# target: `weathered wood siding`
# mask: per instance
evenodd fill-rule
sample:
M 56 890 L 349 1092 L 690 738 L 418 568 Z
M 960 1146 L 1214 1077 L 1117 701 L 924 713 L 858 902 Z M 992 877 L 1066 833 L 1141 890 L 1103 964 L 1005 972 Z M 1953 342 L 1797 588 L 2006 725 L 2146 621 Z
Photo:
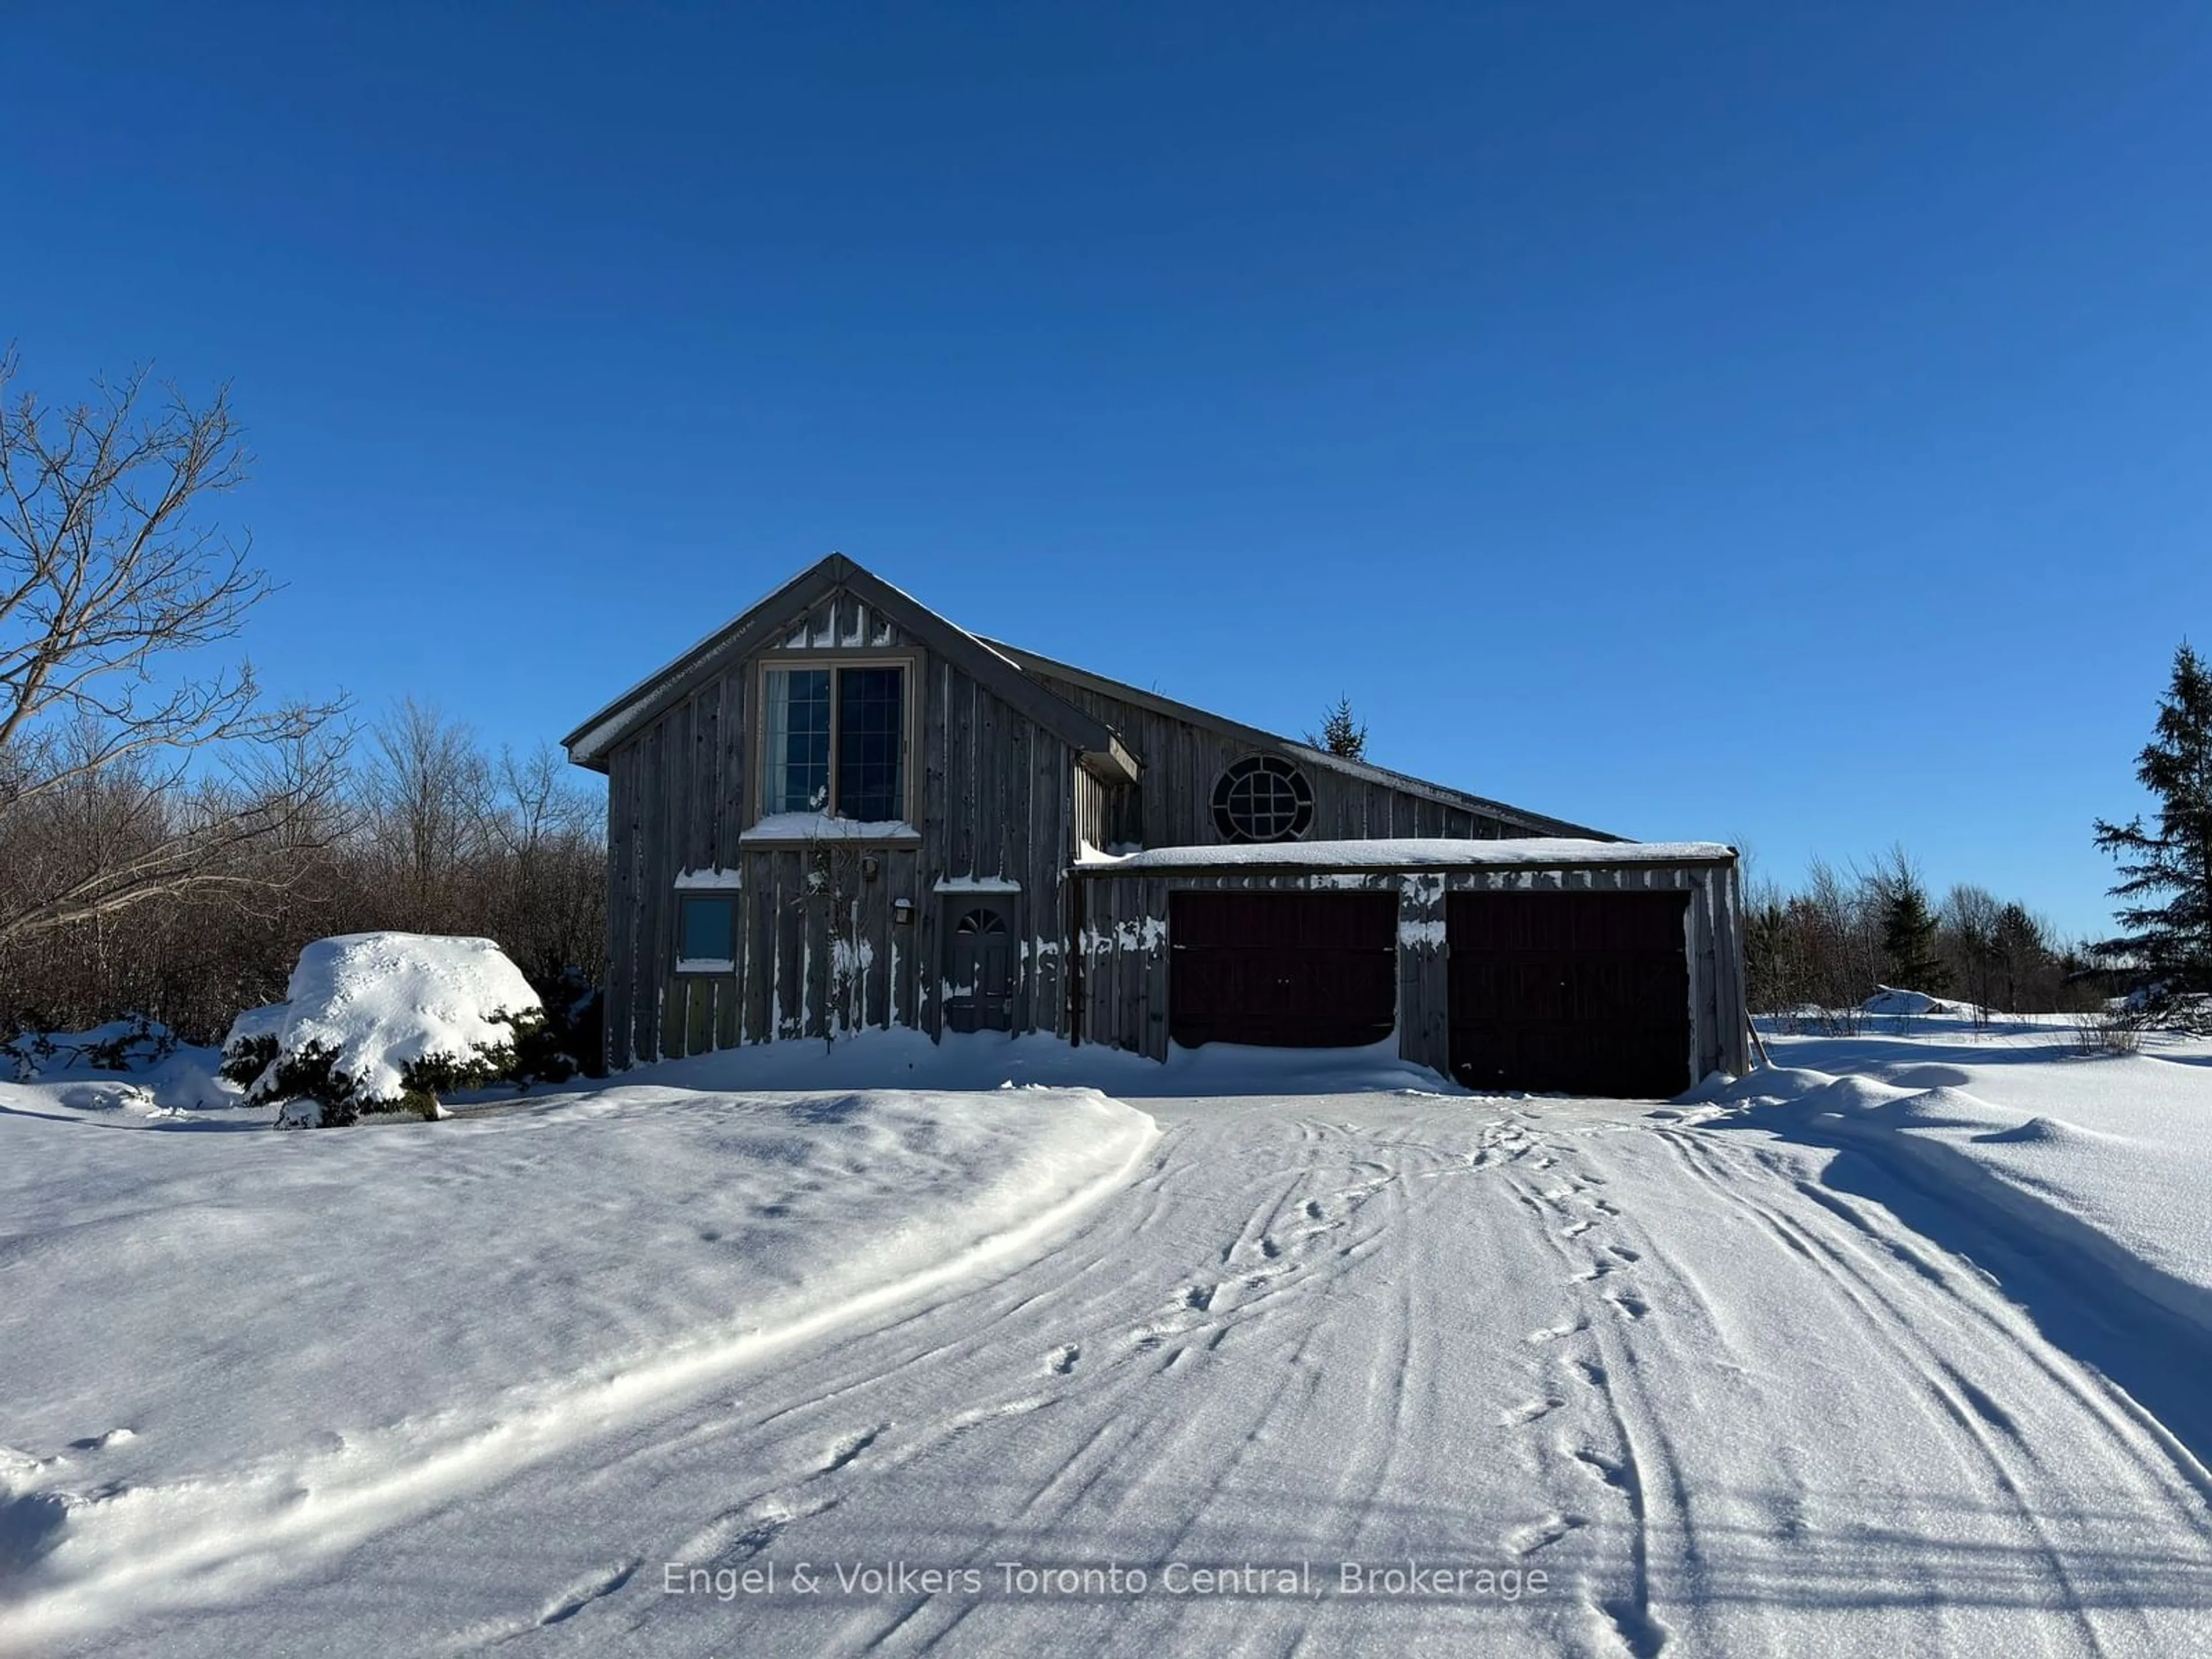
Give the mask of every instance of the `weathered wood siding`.
M 929 882 L 970 877 L 1018 882 L 1021 891 L 1012 905 L 1018 970 L 1012 1011 L 1013 1030 L 1062 1031 L 1066 1024 L 1062 953 L 1067 929 L 1063 873 L 1075 856 L 1077 828 L 1073 775 L 1079 772 L 1076 752 L 945 659 L 933 659 L 927 672 L 923 747 L 927 775 L 922 846 Z M 933 1036 L 941 1030 L 943 932 L 957 917 L 961 896 L 946 892 L 921 910 L 922 1008 L 915 1023 Z
M 1066 956 L 1078 898 L 1066 873 L 1081 846 L 1217 844 L 1211 793 L 1223 769 L 1253 750 L 1243 738 L 1048 675 L 1033 676 L 1070 703 L 1117 729 L 1142 766 L 1138 783 L 1112 782 L 1085 769 L 1077 750 L 943 655 L 841 589 L 768 633 L 749 631 L 753 655 L 687 670 L 682 691 L 608 750 L 608 1060 L 614 1067 L 775 1039 L 821 1039 L 863 1027 L 906 1026 L 938 1036 L 944 1023 L 945 935 L 963 908 L 987 902 L 1006 910 L 1017 940 L 1012 1029 L 1067 1034 L 1073 996 L 1084 1037 L 1164 1059 L 1168 1048 L 1168 895 L 1172 887 L 1379 887 L 1400 896 L 1398 1037 L 1405 1056 L 1442 1071 L 1449 1064 L 1444 894 L 1462 888 L 1671 886 L 1687 889 L 1692 1036 L 1698 1072 L 1745 1068 L 1741 933 L 1734 869 L 1599 867 L 1561 872 L 1489 871 L 1083 877 L 1078 958 Z M 886 844 L 777 845 L 742 839 L 754 816 L 754 668 L 768 652 L 897 653 L 913 663 L 915 836 Z M 1534 827 L 1304 759 L 1316 806 L 1309 839 L 1497 838 Z M 680 876 L 708 871 L 737 872 L 736 965 L 724 975 L 676 975 Z M 826 894 L 817 860 L 838 864 Z M 898 900 L 910 903 L 912 922 L 895 921 Z
M 1223 840 L 1213 822 L 1212 802 L 1215 784 L 1226 766 L 1257 750 L 1242 738 L 1039 672 L 1031 675 L 1065 700 L 1116 729 L 1141 763 L 1141 780 L 1127 797 L 1128 817 L 1114 827 L 1113 840 L 1138 842 L 1148 848 L 1218 844 Z M 1336 770 L 1304 757 L 1297 757 L 1315 792 L 1315 814 L 1307 840 L 1350 840 L 1403 837 L 1491 839 L 1535 832 L 1498 817 L 1471 811 L 1422 793 Z
M 1741 938 L 1733 866 L 1601 866 L 1568 871 L 1452 870 L 1407 872 L 1265 872 L 1245 875 L 1164 876 L 1147 872 L 1083 877 L 1085 1038 L 1164 1060 L 1168 1055 L 1169 894 L 1188 890 L 1293 890 L 1337 889 L 1395 890 L 1400 901 L 1398 1029 L 1400 1052 L 1407 1060 L 1449 1073 L 1449 966 L 1444 898 L 1447 892 L 1468 890 L 1603 891 L 1674 890 L 1689 893 L 1686 942 L 1691 983 L 1690 1037 L 1695 1076 L 1748 1070 L 1747 1035 L 1742 1015 Z
M 828 898 L 809 875 L 816 848 L 743 842 L 757 782 L 749 754 L 754 659 L 730 663 L 609 752 L 608 1060 L 616 1067 L 750 1042 L 828 1036 L 864 1027 L 941 1028 L 943 937 L 960 895 L 933 891 L 939 880 L 970 877 L 1018 883 L 1019 896 L 1007 896 L 1018 940 L 1014 1030 L 1065 1030 L 1062 951 L 1068 930 L 1062 872 L 1075 856 L 1079 816 L 1108 811 L 1107 791 L 1083 792 L 1074 751 L 948 663 L 842 592 L 823 600 L 777 635 L 773 650 L 907 650 L 919 660 L 908 695 L 920 698 L 920 752 L 907 757 L 915 773 L 918 843 L 823 843 L 824 857 L 854 854 Z M 708 870 L 737 871 L 737 966 L 729 975 L 675 974 L 680 874 Z M 902 926 L 893 919 L 898 899 L 911 901 L 915 921 Z M 850 867 L 861 856 L 873 860 L 872 878 Z

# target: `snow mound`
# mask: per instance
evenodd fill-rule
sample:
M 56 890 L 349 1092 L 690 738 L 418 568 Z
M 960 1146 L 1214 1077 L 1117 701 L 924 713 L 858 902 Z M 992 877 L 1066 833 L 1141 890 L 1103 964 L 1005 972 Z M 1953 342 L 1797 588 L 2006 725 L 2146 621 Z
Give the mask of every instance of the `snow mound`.
M 1193 1049 L 1173 1044 L 1166 1063 L 1098 1044 L 1078 1045 L 1043 1034 L 947 1033 L 936 1042 L 918 1030 L 864 1030 L 827 1046 L 815 1039 L 752 1044 L 635 1068 L 629 1078 L 727 1090 L 926 1089 L 957 1091 L 1043 1087 L 1097 1088 L 1121 1098 L 1312 1094 L 1378 1091 L 1464 1094 L 1459 1085 L 1399 1056 L 1395 1036 L 1369 1046 L 1337 1049 L 1274 1049 L 1214 1042 Z
M 1991 1040 L 1926 1028 L 1915 1036 L 1830 1038 L 1770 1036 L 1782 1066 L 1754 1072 L 1706 1097 L 1745 1121 L 1802 1126 L 1820 1144 L 1844 1143 L 2048 1252 L 2055 1247 L 2203 1332 L 2212 1332 L 2212 1224 L 2201 1198 L 2212 1153 L 2212 1047 L 2197 1039 L 2169 1039 L 2159 1054 L 2085 1060 L 2075 1054 L 2063 1016 Z
M 128 1073 L 155 1065 L 178 1048 L 176 1036 L 162 1024 L 133 1016 L 78 1031 L 21 1032 L 0 1047 L 0 1064 L 12 1063 L 15 1081 L 29 1081 L 79 1072 Z
M 211 1132 L 96 1133 L 46 1111 L 39 1086 L 0 1085 L 0 1098 L 40 1109 L 0 1112 L 0 1250 L 9 1334 L 0 1345 L 0 1651 L 99 1650 L 108 1627 L 167 1609 L 265 1594 L 273 1581 L 554 1458 L 592 1468 L 616 1462 L 637 1421 L 687 1401 L 726 1400 L 793 1346 L 928 1294 L 955 1295 L 1038 1253 L 1068 1221 L 1125 1184 L 1159 1133 L 1151 1117 L 1089 1090 L 740 1095 L 661 1085 L 580 1091 L 375 1134 L 327 1137 L 303 1160 L 289 1138 Z
M 1876 994 L 1862 1004 L 1863 1011 L 1872 1014 L 1895 1016 L 1915 1016 L 1949 1013 L 1954 1006 L 1922 992 L 1879 986 Z
M 242 1013 L 225 1042 L 226 1054 L 243 1054 L 254 1041 L 274 1036 L 276 1052 L 248 1091 L 258 1098 L 275 1098 L 283 1062 L 315 1052 L 330 1056 L 330 1075 L 350 1084 L 352 1098 L 363 1104 L 395 1102 L 407 1087 L 410 1071 L 428 1061 L 464 1064 L 513 1042 L 514 1030 L 501 1018 L 542 1012 L 541 1001 L 518 969 L 489 939 L 380 932 L 336 936 L 305 946 L 289 981 L 286 1003 Z
M 50 1085 L 40 1091 L 41 1106 L 76 1112 L 164 1116 L 181 1112 L 228 1109 L 240 1104 L 240 1091 L 219 1074 L 220 1056 L 214 1049 L 179 1043 L 173 1032 L 158 1022 L 131 1018 L 80 1031 L 23 1032 L 0 1048 L 0 1082 Z

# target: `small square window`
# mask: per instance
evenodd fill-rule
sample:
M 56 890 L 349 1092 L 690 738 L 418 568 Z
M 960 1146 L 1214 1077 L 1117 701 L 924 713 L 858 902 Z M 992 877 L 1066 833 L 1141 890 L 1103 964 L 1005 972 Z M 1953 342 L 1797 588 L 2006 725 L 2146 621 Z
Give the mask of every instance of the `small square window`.
M 680 927 L 679 971 L 725 971 L 734 964 L 735 900 L 726 895 L 686 896 L 680 900 Z

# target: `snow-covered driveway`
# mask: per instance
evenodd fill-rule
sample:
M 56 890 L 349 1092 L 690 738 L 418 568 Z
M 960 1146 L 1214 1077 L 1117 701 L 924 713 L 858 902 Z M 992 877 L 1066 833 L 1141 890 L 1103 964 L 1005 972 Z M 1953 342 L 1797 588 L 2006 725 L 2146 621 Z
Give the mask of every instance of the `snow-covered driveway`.
M 383 1534 L 257 1603 L 108 1633 L 101 1650 L 670 1653 L 2183 1653 L 2202 1640 L 2212 1595 L 2212 1528 L 2203 1470 L 2146 1412 L 2053 1343 L 1978 1271 L 1905 1229 L 1873 1199 L 1820 1179 L 1831 1154 L 1748 1127 L 1688 1127 L 1640 1107 L 1379 1095 L 1146 1103 L 1166 1128 L 1144 1174 L 1027 1264 L 845 1330 Z M 2062 1275 L 2037 1281 L 2038 1318 L 2072 1297 L 2069 1317 L 2128 1321 Z M 1068 1595 L 1000 1565 L 1122 1571 Z M 1346 1594 L 1343 1564 L 1401 1571 L 1423 1571 Z M 1209 1583 L 1202 1569 L 1276 1569 Z

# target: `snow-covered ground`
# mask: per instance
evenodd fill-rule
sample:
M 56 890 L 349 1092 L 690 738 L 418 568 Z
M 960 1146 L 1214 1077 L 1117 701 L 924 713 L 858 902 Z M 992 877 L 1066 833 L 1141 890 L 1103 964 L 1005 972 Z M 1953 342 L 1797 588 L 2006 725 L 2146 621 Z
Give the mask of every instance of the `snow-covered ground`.
M 236 1109 L 173 1120 L 60 1101 L 67 1079 L 0 1090 L 0 1650 L 228 1655 L 246 1652 L 907 1653 L 2175 1654 L 2194 1650 L 2212 1597 L 2212 1322 L 2201 1316 L 2212 1045 L 2081 1060 L 2056 1029 L 1987 1037 L 1920 1020 L 1911 1036 L 1773 1040 L 1783 1069 L 1673 1107 L 1424 1092 L 1383 1054 L 1283 1064 L 1207 1053 L 1162 1067 L 1030 1044 L 803 1046 L 676 1065 L 463 1116 L 294 1138 L 255 1133 Z M 932 1092 L 1008 1075 L 1060 1084 L 1083 1070 L 1142 1110 L 1066 1087 Z

